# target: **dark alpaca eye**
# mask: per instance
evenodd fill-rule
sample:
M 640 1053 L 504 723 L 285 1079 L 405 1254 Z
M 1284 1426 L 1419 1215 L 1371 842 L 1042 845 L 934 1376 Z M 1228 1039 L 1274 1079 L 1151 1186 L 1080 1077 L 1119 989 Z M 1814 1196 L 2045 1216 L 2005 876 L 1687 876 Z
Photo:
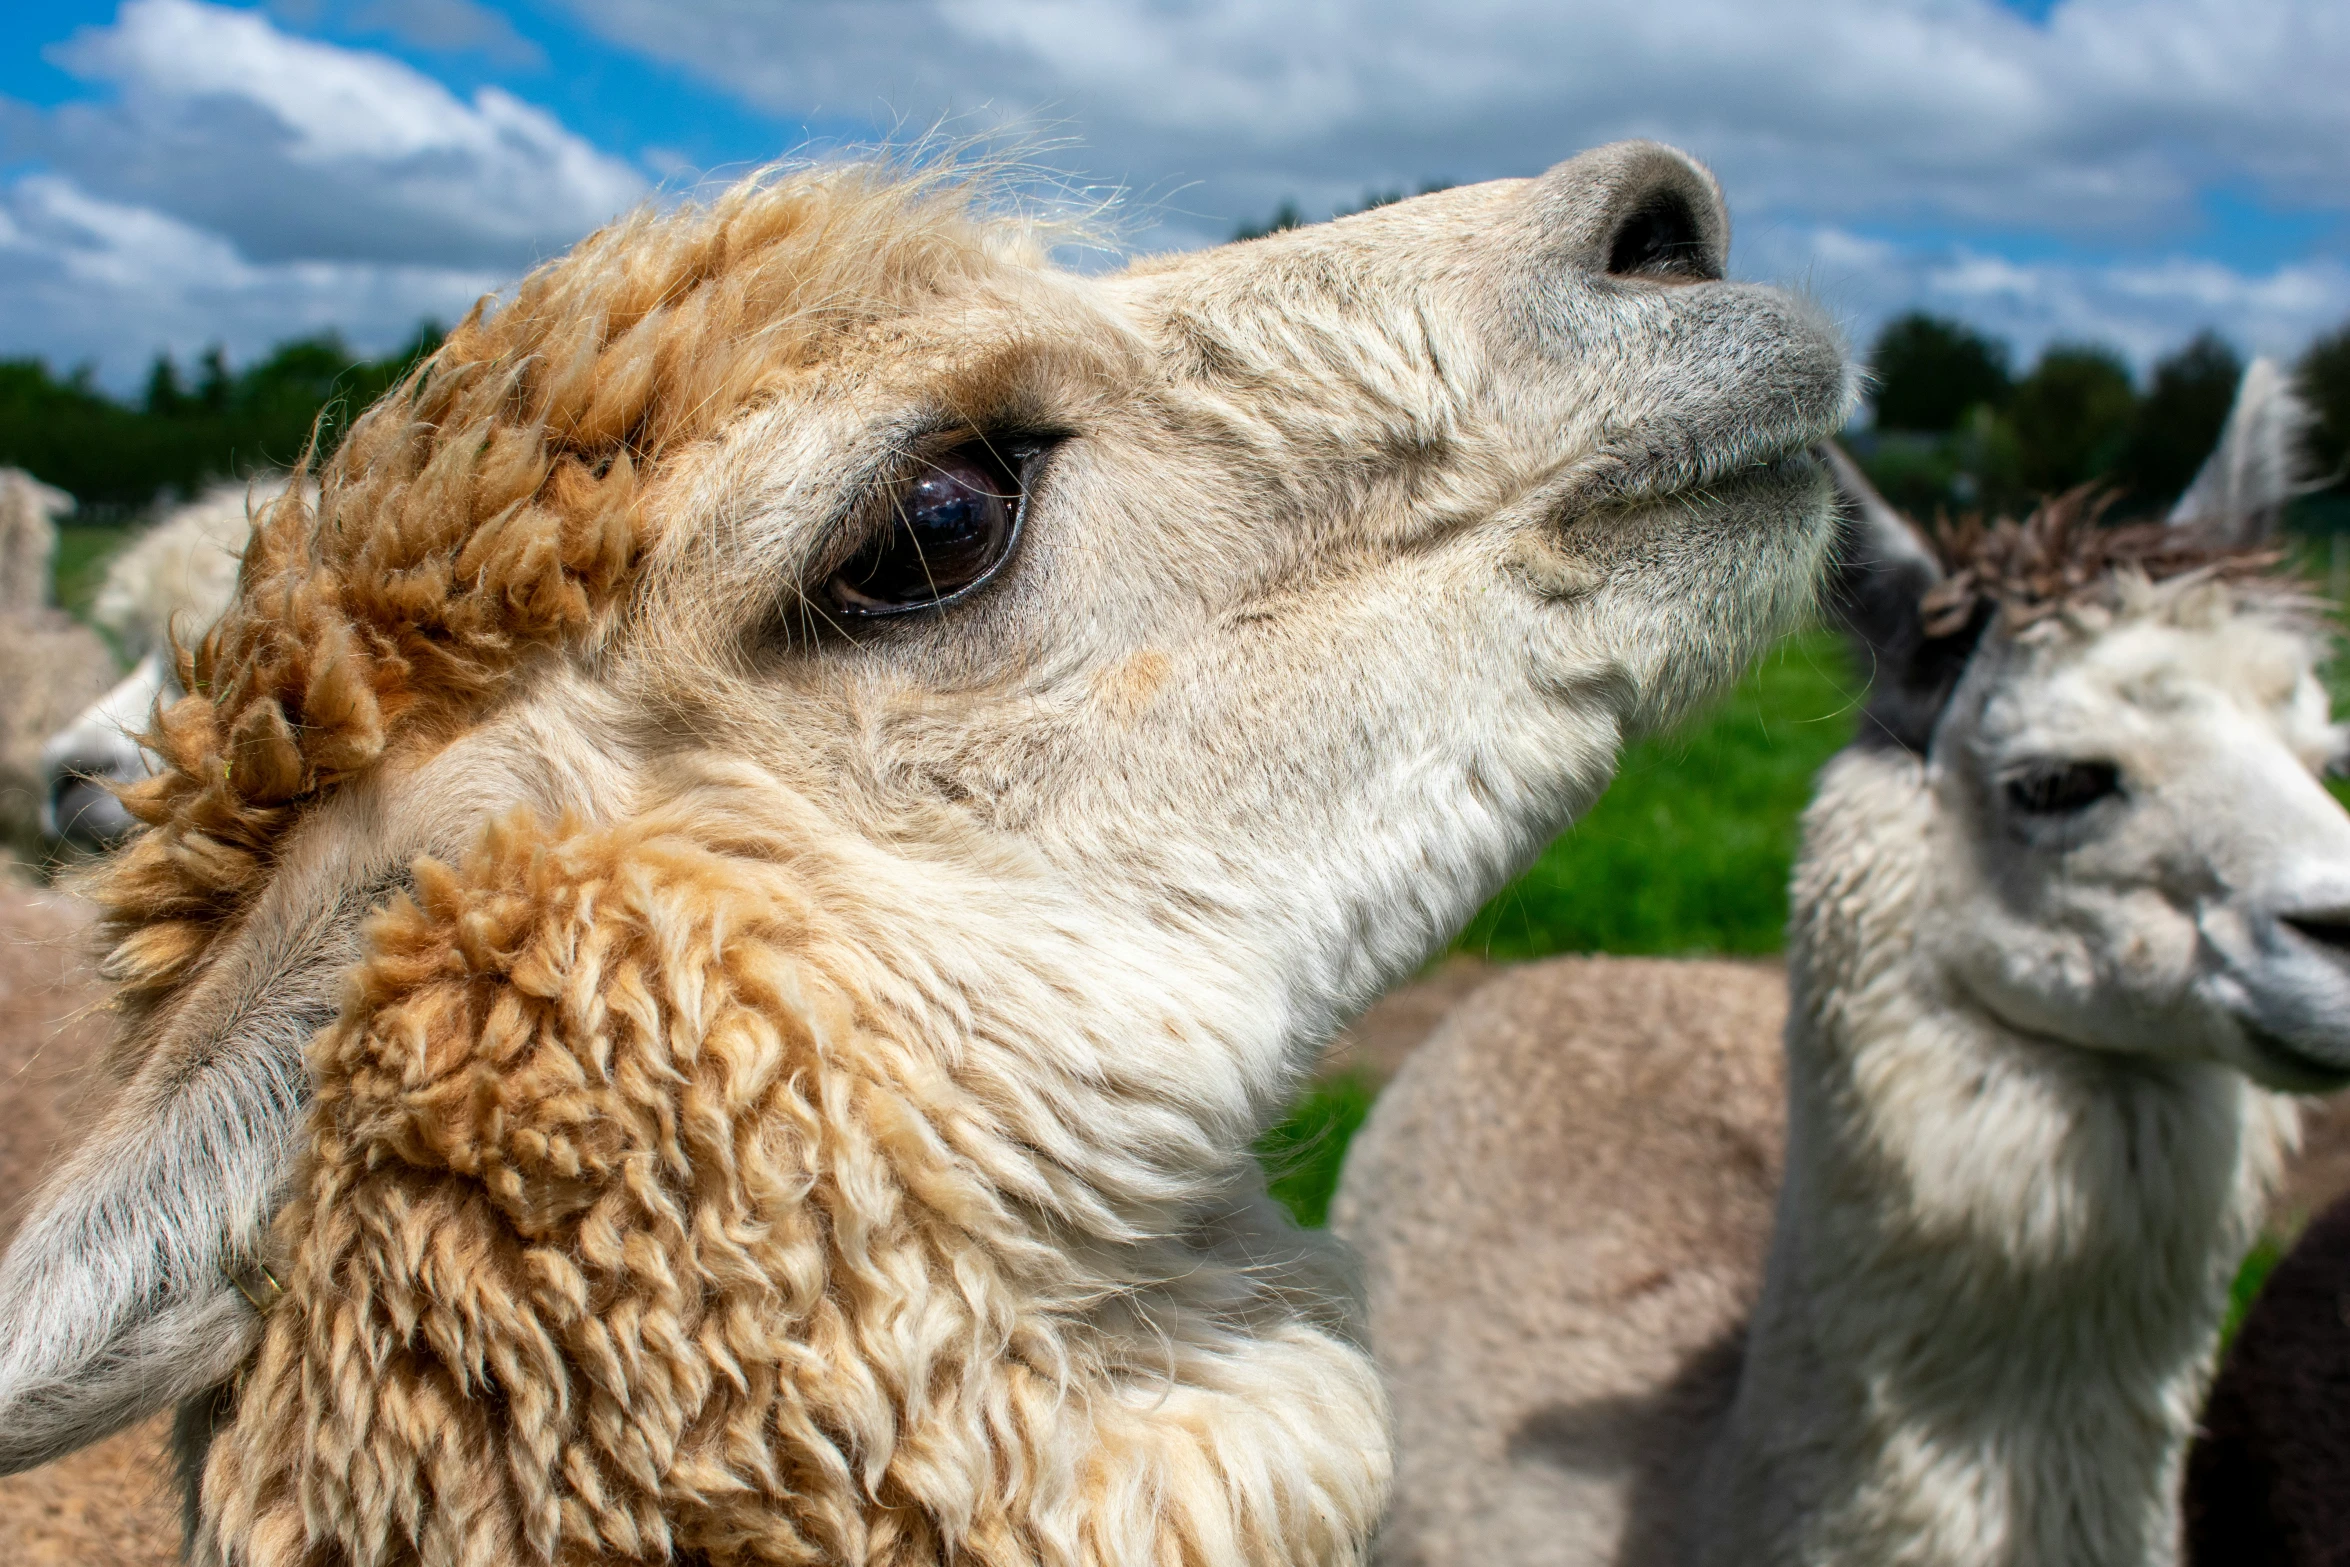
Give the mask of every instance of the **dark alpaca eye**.
M 846 617 L 873 617 L 903 613 L 947 603 L 983 584 L 1008 560 L 1017 541 L 1024 510 L 1023 485 L 1006 461 L 981 442 L 934 459 L 896 499 L 890 523 L 834 574 L 827 586 L 836 610 Z
M 2072 815 L 2121 790 L 2118 767 L 2106 762 L 2043 763 L 2006 780 L 2005 795 L 2010 808 L 2021 814 L 2039 816 Z

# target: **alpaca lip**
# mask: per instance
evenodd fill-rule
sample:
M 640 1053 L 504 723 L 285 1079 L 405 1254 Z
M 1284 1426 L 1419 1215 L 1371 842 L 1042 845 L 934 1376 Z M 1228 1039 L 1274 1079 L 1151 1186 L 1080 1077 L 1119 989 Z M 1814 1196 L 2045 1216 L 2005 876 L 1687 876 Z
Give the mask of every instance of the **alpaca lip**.
M 2350 1086 L 2350 1066 L 2323 1061 L 2308 1054 L 2274 1034 L 2248 1021 L 2239 1020 L 2239 1025 L 2255 1056 L 2265 1065 L 2274 1069 L 2284 1086 L 2295 1092 L 2324 1093 Z
M 1635 499 L 1645 504 L 1704 496 L 1728 497 L 1820 473 L 1824 470 L 1814 457 L 1809 443 L 1800 443 L 1728 470 L 1705 475 L 1692 482 L 1670 486 L 1661 486 Z
M 1558 492 L 1553 511 L 1565 526 L 1596 513 L 1629 510 L 1703 496 L 1727 497 L 1823 470 L 1808 439 L 1725 468 L 1717 465 L 1686 465 L 1670 453 L 1609 447 L 1576 462 Z
M 1792 478 L 1813 476 L 1826 472 L 1825 467 L 1809 444 L 1792 446 L 1774 456 L 1758 460 L 1735 471 L 1681 490 L 1667 492 L 1663 498 L 1698 493 L 1725 493 L 1779 482 Z

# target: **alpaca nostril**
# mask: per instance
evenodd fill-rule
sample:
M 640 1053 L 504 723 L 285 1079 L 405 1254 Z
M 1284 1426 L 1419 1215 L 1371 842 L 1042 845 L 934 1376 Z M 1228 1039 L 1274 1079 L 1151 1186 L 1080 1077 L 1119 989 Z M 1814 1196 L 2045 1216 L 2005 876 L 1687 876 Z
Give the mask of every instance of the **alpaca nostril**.
M 2345 955 L 2350 955 L 2350 912 L 2326 911 L 2319 913 L 2280 916 L 2280 921 L 2308 941 Z
M 1657 190 L 1634 208 L 1618 227 L 1608 247 L 1607 272 L 1610 276 L 1705 281 L 1722 276 L 1701 226 L 1685 195 L 1678 190 Z
M 1549 277 L 1558 266 L 1586 276 L 1665 284 L 1718 281 L 1724 277 L 1730 234 L 1728 214 L 1711 173 L 1685 154 L 1656 142 L 1634 141 L 1596 149 L 1551 169 L 1528 189 L 1526 215 L 1539 238 L 1530 255 Z

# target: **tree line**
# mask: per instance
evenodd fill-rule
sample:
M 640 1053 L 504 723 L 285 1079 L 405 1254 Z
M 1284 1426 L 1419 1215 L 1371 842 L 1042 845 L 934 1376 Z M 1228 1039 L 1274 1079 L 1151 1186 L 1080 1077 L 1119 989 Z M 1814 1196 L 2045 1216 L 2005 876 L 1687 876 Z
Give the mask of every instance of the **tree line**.
M 194 494 L 210 482 L 285 467 L 299 460 L 316 429 L 322 451 L 331 448 L 353 416 L 396 383 L 443 337 L 439 326 L 425 322 L 406 344 L 377 359 L 356 355 L 332 332 L 290 340 L 243 368 L 231 370 L 220 347 L 209 349 L 186 371 L 167 352 L 154 359 L 140 397 L 112 398 L 97 387 L 87 367 L 59 376 L 39 359 L 0 360 L 0 465 L 17 466 L 77 497 L 80 522 L 120 522 L 162 500 Z
M 1888 322 L 1871 348 L 1873 427 L 1851 437 L 1857 453 L 1889 498 L 1914 513 L 2021 510 L 2038 497 L 2094 480 L 2117 488 L 2123 514 L 2152 514 L 2169 507 L 2216 439 L 2244 364 L 2228 342 L 2208 330 L 2157 362 L 2142 387 L 2118 352 L 2097 344 L 2053 343 L 2019 374 L 2009 345 L 1957 320 L 1913 312 Z M 441 328 L 426 322 L 407 343 L 378 358 L 355 355 L 333 332 L 291 340 L 239 370 L 215 346 L 185 370 L 168 354 L 156 356 L 139 397 L 119 400 L 98 390 L 87 368 L 60 377 L 38 359 L 0 360 L 0 465 L 18 466 L 77 497 L 83 522 L 120 521 L 165 499 L 298 460 L 315 430 L 328 450 L 353 416 L 394 384 L 441 340 Z M 2310 344 L 2294 368 L 2319 417 L 2312 460 L 2345 499 L 2350 492 L 2350 323 Z M 1244 230 L 1243 238 L 1299 223 L 1294 206 L 1285 206 L 1269 224 Z M 1365 208 L 1400 199 L 1401 191 L 1367 195 Z
M 2116 350 L 2091 343 L 2052 343 L 2020 374 L 2008 345 L 1956 320 L 1912 312 L 1887 323 L 1871 350 L 1874 426 L 1852 442 L 1880 489 L 1911 513 L 2022 510 L 2039 497 L 2095 481 L 2116 489 L 2118 515 L 2159 515 L 2177 498 L 2217 439 L 2245 364 L 2234 348 L 2208 330 L 2156 362 L 2142 385 Z M 2312 342 L 2293 366 L 2301 388 L 2320 419 L 2311 441 L 2313 465 L 2339 493 L 2350 454 L 2350 323 Z

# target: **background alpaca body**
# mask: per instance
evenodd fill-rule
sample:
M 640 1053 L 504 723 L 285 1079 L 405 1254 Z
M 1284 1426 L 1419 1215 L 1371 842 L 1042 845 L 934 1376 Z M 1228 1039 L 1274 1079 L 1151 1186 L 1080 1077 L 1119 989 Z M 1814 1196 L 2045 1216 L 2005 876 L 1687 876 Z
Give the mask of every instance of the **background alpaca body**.
M 0 468 L 0 611 L 24 613 L 38 610 L 50 604 L 52 567 L 56 548 L 58 519 L 74 510 L 74 497 L 38 481 L 21 469 Z
M 1747 1315 L 1760 1235 L 1747 1216 L 1773 1181 L 1768 1139 L 1720 1125 L 1697 1097 L 1728 1070 L 1661 1031 L 1646 1045 L 1691 1070 L 1671 1106 L 1641 1112 L 1583 1039 L 1543 969 L 1486 988 L 1398 1076 L 1355 1146 L 1333 1219 L 1366 1256 L 1372 1333 L 1397 1401 L 1400 1485 L 1382 1551 L 1397 1562 L 2164 1562 L 2176 1556 L 2176 1478 L 2232 1276 L 2293 1131 L 2291 1106 L 2245 1079 L 2298 1088 L 2339 1082 L 2350 1060 L 2341 1022 L 2350 987 L 2332 924 L 2350 904 L 2350 825 L 2314 778 L 2342 744 L 2313 671 L 2326 640 L 2288 601 L 2191 572 L 2154 585 L 2130 566 L 2093 568 L 2057 603 L 2012 599 L 2000 625 L 1959 597 L 1938 633 L 1919 619 L 1934 568 L 1873 496 L 1862 494 L 1846 604 L 1881 659 L 1864 738 L 1824 770 L 1793 889 L 1785 1172 L 1760 1300 Z M 1549 1140 L 1562 1119 L 1669 1144 L 1669 1158 L 1626 1161 L 1666 1206 L 1719 1215 L 1648 1265 L 1607 1243 L 1616 1191 Z M 1973 582 L 2003 592 L 2017 555 L 2174 546 L 2166 535 L 2068 535 L 2061 515 L 1980 544 Z M 1473 1268 L 1469 1202 L 1529 1215 L 1506 1264 Z M 2276 382 L 2254 372 L 2229 439 L 2293 426 L 2262 406 Z M 1543 1054 L 1563 1110 L 1509 1087 Z M 1477 1161 L 1442 1185 L 1426 1174 L 1465 1145 Z M 1482 1337 L 1462 1327 L 1487 1310 L 1504 1326 Z M 1507 1297 L 1565 1297 L 1549 1314 Z
M 1428 953 L 1604 783 L 1621 740 L 1680 711 L 1798 613 L 1828 543 L 1825 484 L 1802 451 L 1843 415 L 1848 377 L 1834 338 L 1780 295 L 1720 281 L 1727 224 L 1709 176 L 1667 149 L 1627 144 L 1528 181 L 1445 192 L 1312 231 L 1085 279 L 1053 270 L 1018 221 L 986 221 L 940 182 L 851 169 L 793 175 L 603 233 L 473 321 L 352 429 L 309 498 L 288 494 L 257 522 L 238 593 L 149 742 L 161 766 L 129 802 L 147 826 L 100 877 L 122 984 L 121 1093 L 0 1260 L 0 1463 L 31 1464 L 182 1396 L 202 1473 L 197 1559 L 240 1564 L 704 1559 L 716 1562 L 1345 1562 L 1360 1554 L 1385 1487 L 1383 1400 L 1321 1246 L 1272 1214 L 1247 1153 L 1334 1023 Z
M 2350 1559 L 2350 1303 L 2350 1198 L 2343 1198 L 2316 1217 L 2267 1279 L 2228 1351 L 2203 1412 L 2200 1432 L 2188 1459 L 2185 1494 L 2187 1560 L 2199 1567 L 2337 1567 Z
M 1779 1034 L 1787 998 L 1780 978 L 1750 964 L 1597 957 L 1549 959 L 1495 978 L 1462 1003 L 1408 1059 L 1351 1145 L 1331 1225 L 1363 1254 L 1369 1330 L 1394 1409 L 1397 1435 L 1395 1498 L 1377 1545 L 1380 1561 L 1417 1567 L 1459 1562 L 1675 1564 L 1703 1446 L 1737 1387 L 1739 1335 L 1759 1289 L 1785 1135 Z

